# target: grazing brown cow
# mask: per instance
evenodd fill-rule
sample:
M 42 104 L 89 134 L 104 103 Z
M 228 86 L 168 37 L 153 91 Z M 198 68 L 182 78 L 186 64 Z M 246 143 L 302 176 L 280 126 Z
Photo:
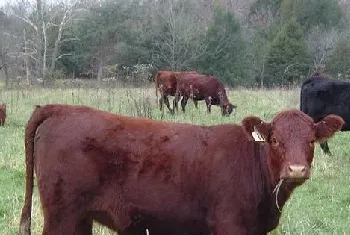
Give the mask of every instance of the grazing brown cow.
M 33 191 L 35 169 L 44 218 L 43 235 L 91 235 L 93 220 L 105 225 L 123 235 L 134 234 L 144 234 L 146 228 L 150 229 L 150 234 L 163 234 L 176 226 L 183 228 L 183 232 L 189 234 L 213 234 L 217 235 L 236 234 L 242 235 L 255 234 L 266 234 L 277 226 L 281 215 L 280 211 L 294 189 L 310 177 L 310 168 L 314 153 L 314 142 L 330 138 L 336 131 L 340 130 L 344 122 L 340 117 L 331 114 L 315 124 L 309 116 L 298 110 L 289 110 L 279 113 L 269 124 L 256 117 L 245 117 L 242 126 L 229 124 L 206 126 L 162 122 L 145 119 L 126 117 L 82 106 L 56 105 L 47 105 L 35 109 L 25 129 L 26 183 L 25 204 L 22 211 L 20 226 L 20 235 L 30 235 L 32 195 Z M 254 130 L 264 138 L 266 142 L 255 142 L 251 134 Z
M 0 105 L 0 126 L 4 126 L 5 125 L 6 115 L 6 103 L 5 105 L 4 103 Z
M 227 97 L 226 91 L 224 86 L 222 82 L 217 78 L 215 76 L 199 74 L 186 74 L 182 76 L 177 78 L 177 87 L 174 102 L 174 107 L 177 107 L 178 102 L 180 97 L 182 96 L 181 105 L 183 111 L 185 111 L 185 107 L 189 98 L 192 98 L 194 101 L 205 100 L 207 108 L 208 113 L 212 112 L 211 111 L 211 105 L 219 105 L 221 109 L 222 115 L 226 116 L 230 115 L 237 106 L 230 103 Z
M 182 76 L 186 74 L 196 74 L 196 72 L 194 71 L 158 71 L 155 77 L 156 94 L 157 98 L 158 101 L 158 91 L 160 92 L 161 96 L 158 102 L 159 102 L 160 107 L 161 111 L 163 108 L 163 104 L 164 102 L 170 112 L 172 113 L 175 111 L 170 106 L 168 96 L 175 96 L 176 89 L 177 83 L 177 78 Z M 198 107 L 197 102 L 195 102 L 196 109 Z

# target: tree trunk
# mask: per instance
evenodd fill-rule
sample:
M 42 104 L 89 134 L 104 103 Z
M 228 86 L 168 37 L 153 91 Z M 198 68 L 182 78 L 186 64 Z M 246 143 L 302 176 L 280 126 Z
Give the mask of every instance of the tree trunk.
M 5 75 L 5 86 L 8 87 L 9 83 L 8 65 L 5 56 L 6 58 L 6 53 L 1 53 L 3 54 L 0 54 L 1 63 L 2 65 L 1 67 L 3 68 Z
M 62 38 L 62 34 L 64 27 L 66 23 L 66 21 L 68 14 L 69 13 L 71 8 L 68 8 L 65 12 L 65 13 L 59 26 L 58 33 L 55 43 L 53 52 L 51 60 L 51 71 L 52 73 L 55 69 L 56 60 L 58 55 L 59 47 L 59 43 L 60 43 Z
M 101 82 L 103 78 L 103 70 L 102 72 L 103 66 L 103 60 L 101 57 L 100 62 L 98 68 L 98 72 L 97 76 L 98 84 L 101 84 Z
M 40 0 L 36 0 L 37 8 L 37 21 L 38 19 L 37 25 L 37 29 L 36 48 L 37 52 L 36 69 L 36 74 L 38 78 L 40 78 L 44 79 L 43 74 L 43 54 L 44 50 L 43 37 L 43 29 L 44 31 L 43 24 L 44 26 L 43 18 L 43 14 L 42 1 Z
M 43 54 L 42 67 L 43 69 L 42 70 L 43 78 L 45 81 L 46 77 L 46 65 L 47 49 L 47 39 L 45 26 L 44 22 L 42 22 L 43 42 Z
M 260 75 L 260 88 L 263 88 L 264 86 L 264 75 L 265 63 L 263 63 L 262 68 Z
M 26 33 L 26 29 L 23 30 L 24 47 L 24 57 L 23 55 L 25 66 L 26 74 L 26 78 L 27 84 L 32 85 L 32 81 L 30 79 L 30 73 L 28 60 L 29 58 L 27 54 L 27 44 Z

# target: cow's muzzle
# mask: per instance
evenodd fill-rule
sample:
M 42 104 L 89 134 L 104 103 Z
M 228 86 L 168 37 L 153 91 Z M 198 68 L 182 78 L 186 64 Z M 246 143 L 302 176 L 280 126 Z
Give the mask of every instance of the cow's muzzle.
M 286 166 L 285 171 L 282 173 L 281 178 L 285 179 L 298 180 L 305 180 L 309 178 L 309 171 L 307 166 L 300 164 L 288 164 L 290 165 Z

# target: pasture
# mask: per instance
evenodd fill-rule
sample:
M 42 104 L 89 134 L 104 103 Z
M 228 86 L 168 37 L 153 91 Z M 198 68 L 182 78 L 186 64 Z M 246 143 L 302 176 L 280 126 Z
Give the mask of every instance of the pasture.
M 263 90 L 240 89 L 228 91 L 229 100 L 238 107 L 234 115 L 227 117 L 221 117 L 219 107 L 213 106 L 211 115 L 207 114 L 204 102 L 199 102 L 199 110 L 195 109 L 190 100 L 185 115 L 181 112 L 173 116 L 166 112 L 162 114 L 157 108 L 154 88 L 113 88 L 95 89 L 78 88 L 70 89 L 0 90 L 0 103 L 7 102 L 7 122 L 4 128 L 0 128 L 0 235 L 13 235 L 18 233 L 19 220 L 24 198 L 25 171 L 24 150 L 24 127 L 33 110 L 34 104 L 60 103 L 69 104 L 82 104 L 108 111 L 133 116 L 143 116 L 173 122 L 182 122 L 203 125 L 211 125 L 221 123 L 240 123 L 244 116 L 255 115 L 266 121 L 270 121 L 274 114 L 282 109 L 299 107 L 299 88 L 287 89 Z M 297 188 L 284 208 L 279 227 L 270 234 L 277 235 L 340 235 L 350 234 L 350 143 L 350 133 L 339 133 L 329 141 L 333 156 L 326 156 L 317 144 L 311 178 L 303 185 Z M 38 194 L 35 189 L 34 196 L 32 230 L 34 234 L 41 234 L 42 218 Z M 94 234 L 103 235 L 114 234 L 105 228 L 95 224 Z

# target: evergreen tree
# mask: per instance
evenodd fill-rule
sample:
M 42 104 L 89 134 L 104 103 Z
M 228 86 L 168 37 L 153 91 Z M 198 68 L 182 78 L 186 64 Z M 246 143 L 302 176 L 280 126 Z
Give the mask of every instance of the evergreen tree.
M 198 61 L 197 66 L 201 72 L 212 74 L 217 76 L 226 83 L 231 85 L 238 84 L 252 84 L 253 80 L 246 80 L 253 78 L 249 74 L 248 61 L 245 44 L 243 40 L 240 26 L 233 14 L 220 8 L 216 8 L 214 11 L 214 15 L 212 21 L 209 25 L 203 44 L 207 45 L 207 51 Z
M 300 77 L 306 73 L 308 68 L 307 47 L 306 42 L 303 37 L 303 33 L 299 25 L 294 18 L 291 21 L 284 25 L 273 41 L 271 47 L 268 57 L 266 68 L 267 71 L 266 82 L 265 84 L 269 86 L 274 85 L 278 85 L 293 84 L 297 82 L 300 82 L 301 78 Z
M 279 14 L 282 23 L 288 22 L 294 17 L 299 25 L 300 24 L 303 28 L 307 30 L 314 26 L 322 26 L 326 28 L 336 27 L 341 25 L 343 17 L 337 0 L 294 0 L 292 1 L 288 0 L 284 0 L 281 5 L 279 10 Z
M 250 15 L 257 15 L 267 13 L 268 11 L 272 11 L 271 12 L 274 17 L 277 13 L 280 7 L 283 0 L 256 0 L 258 1 L 254 2 L 250 8 Z

